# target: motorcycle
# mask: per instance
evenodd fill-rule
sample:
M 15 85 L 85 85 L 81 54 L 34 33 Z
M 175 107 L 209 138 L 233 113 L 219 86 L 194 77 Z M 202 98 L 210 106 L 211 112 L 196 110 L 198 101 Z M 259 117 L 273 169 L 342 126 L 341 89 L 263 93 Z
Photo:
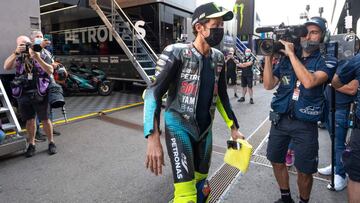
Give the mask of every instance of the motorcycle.
M 96 66 L 89 68 L 84 65 L 78 66 L 74 64 L 71 64 L 67 78 L 63 87 L 66 96 L 71 93 L 88 92 L 96 92 L 102 96 L 106 96 L 110 95 L 113 89 L 113 85 L 111 81 L 106 79 L 106 74 Z

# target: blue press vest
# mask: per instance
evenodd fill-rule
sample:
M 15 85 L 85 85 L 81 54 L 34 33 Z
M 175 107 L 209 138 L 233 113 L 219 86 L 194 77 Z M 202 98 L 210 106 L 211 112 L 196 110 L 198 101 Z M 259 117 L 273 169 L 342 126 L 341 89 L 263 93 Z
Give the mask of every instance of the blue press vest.
M 279 70 L 280 74 L 280 84 L 272 100 L 271 107 L 274 111 L 283 114 L 292 114 L 296 118 L 300 120 L 312 122 L 316 122 L 323 119 L 323 110 L 325 101 L 323 92 L 324 90 L 324 85 L 320 85 L 309 89 L 304 88 L 304 87 L 301 83 L 299 87 L 300 91 L 299 97 L 297 101 L 292 100 L 293 93 L 297 82 L 297 78 L 290 61 L 288 57 L 282 59 L 278 65 Z M 321 57 L 320 52 L 315 52 L 310 56 L 306 58 L 302 58 L 301 61 L 310 72 L 314 72 L 318 70 L 320 62 L 323 62 Z

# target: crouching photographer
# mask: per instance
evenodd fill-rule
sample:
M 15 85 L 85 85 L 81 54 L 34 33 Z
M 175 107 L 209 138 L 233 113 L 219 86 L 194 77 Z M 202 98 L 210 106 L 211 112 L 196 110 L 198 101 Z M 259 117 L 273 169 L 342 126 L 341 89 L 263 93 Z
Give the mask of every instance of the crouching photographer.
M 327 28 L 325 20 L 319 17 L 312 17 L 305 25 L 307 33 L 299 38 L 297 43 L 281 40 L 278 41 L 284 46 L 280 51 L 282 56 L 278 64 L 273 68 L 272 61 L 273 55 L 269 55 L 265 56 L 264 74 L 264 87 L 268 90 L 272 90 L 279 85 L 271 103 L 272 110 L 270 114 L 271 126 L 267 151 L 267 159 L 271 161 L 276 179 L 280 189 L 281 197 L 277 202 L 282 202 L 289 203 L 294 202 L 291 196 L 289 184 L 289 177 L 287 168 L 285 164 L 285 158 L 290 140 L 292 141 L 296 157 L 294 164 L 298 172 L 297 179 L 300 201 L 301 203 L 309 201 L 313 180 L 312 174 L 317 172 L 318 158 L 318 147 L 319 149 L 317 122 L 322 119 L 323 106 L 325 101 L 323 93 L 327 81 L 332 79 L 336 65 L 336 58 L 330 58 L 325 60 L 321 54 L 319 48 L 320 43 L 323 42 Z
M 32 42 L 27 36 L 21 36 L 16 39 L 17 46 L 15 50 L 6 60 L 4 64 L 4 69 L 9 70 L 16 68 L 15 78 L 11 83 L 12 95 L 17 99 L 21 116 L 23 120 L 26 120 L 26 125 L 29 141 L 29 145 L 25 154 L 26 157 L 32 157 L 35 153 L 35 133 L 36 129 L 35 124 L 35 118 L 37 115 L 43 124 L 44 130 L 49 140 L 48 153 L 51 155 L 56 153 L 56 147 L 54 143 L 52 131 L 52 123 L 48 117 L 49 109 L 47 94 L 47 90 L 50 82 L 50 76 L 53 72 L 53 68 L 51 65 L 51 58 L 48 57 L 40 45 L 43 39 L 42 37 L 35 37 Z

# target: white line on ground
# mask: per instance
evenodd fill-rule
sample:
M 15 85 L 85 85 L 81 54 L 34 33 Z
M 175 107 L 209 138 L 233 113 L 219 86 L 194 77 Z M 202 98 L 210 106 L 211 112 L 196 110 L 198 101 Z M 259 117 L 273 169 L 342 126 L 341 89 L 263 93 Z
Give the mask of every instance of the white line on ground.
M 248 140 L 262 127 L 269 118 L 269 116 L 267 117 L 266 118 L 253 132 L 252 132 L 249 137 L 246 138 L 246 140 Z
M 257 155 L 257 153 L 262 147 L 268 138 L 269 134 L 268 132 L 267 134 L 256 149 L 255 148 L 254 155 Z
M 213 154 L 214 153 L 221 155 L 225 155 L 225 153 L 218 152 L 213 150 Z

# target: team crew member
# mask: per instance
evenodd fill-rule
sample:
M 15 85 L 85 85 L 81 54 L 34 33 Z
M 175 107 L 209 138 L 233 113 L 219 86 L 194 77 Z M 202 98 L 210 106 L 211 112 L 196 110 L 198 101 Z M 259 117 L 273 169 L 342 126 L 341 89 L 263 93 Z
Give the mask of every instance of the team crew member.
M 244 138 L 238 130 L 238 124 L 229 102 L 226 87 L 226 76 L 224 55 L 218 50 L 213 47 L 220 43 L 224 35 L 223 21 L 231 20 L 234 14 L 230 11 L 222 11 L 213 3 L 207 3 L 196 8 L 192 18 L 193 31 L 196 37 L 194 42 L 190 44 L 174 44 L 165 48 L 157 63 L 156 81 L 149 86 L 145 94 L 144 117 L 144 133 L 148 141 L 146 167 L 157 175 L 162 173 L 162 167 L 164 163 L 162 146 L 160 140 L 160 115 L 161 99 L 165 92 L 168 92 L 167 104 L 164 115 L 165 123 L 165 139 L 172 167 L 174 182 L 174 202 L 205 202 L 209 195 L 206 178 L 209 170 L 212 147 L 212 124 L 216 106 L 231 130 L 232 139 Z
M 323 94 L 325 83 L 332 78 L 336 64 L 336 60 L 327 61 L 320 55 L 319 46 L 325 35 L 326 29 L 326 21 L 318 17 L 314 17 L 305 23 L 308 32 L 307 36 L 300 39 L 302 50 L 296 51 L 293 43 L 280 40 L 286 49 L 281 51 L 287 56 L 283 57 L 273 71 L 272 62 L 272 56 L 265 56 L 264 81 L 264 87 L 269 90 L 273 89 L 279 84 L 277 91 L 272 101 L 271 106 L 273 110 L 270 114 L 270 119 L 272 123 L 267 151 L 267 157 L 272 164 L 275 177 L 279 186 L 282 198 L 275 202 L 282 202 L 289 203 L 293 202 L 290 192 L 288 171 L 285 162 L 285 158 L 290 140 L 292 140 L 294 151 L 296 155 L 294 164 L 298 172 L 298 184 L 300 200 L 301 203 L 309 201 L 313 180 L 312 174 L 317 172 L 318 158 L 318 136 L 317 121 L 321 120 L 323 105 L 325 101 Z
M 241 66 L 238 66 L 242 68 L 241 80 L 242 92 L 242 97 L 237 101 L 240 102 L 244 102 L 247 91 L 248 90 L 250 98 L 250 104 L 254 104 L 253 97 L 253 88 L 252 90 L 253 84 L 253 71 L 252 69 L 254 61 L 255 60 L 253 56 L 251 56 L 251 51 L 250 49 L 246 49 L 245 52 L 245 57 L 243 58 L 241 62 Z
M 360 202 L 360 140 L 360 106 L 358 105 L 356 109 L 356 114 L 355 119 L 354 126 L 347 149 L 343 152 L 342 158 L 345 170 L 348 175 L 349 179 L 348 186 L 348 199 L 349 203 L 356 203 Z M 360 80 L 360 54 L 358 54 L 346 64 L 343 69 L 339 69 L 332 82 L 332 84 L 335 88 L 339 88 L 346 84 L 355 79 Z M 360 100 L 360 94 L 358 93 L 356 99 L 358 103 Z
M 345 149 L 345 144 L 349 121 L 348 119 L 350 111 L 350 107 L 356 97 L 357 90 L 359 86 L 359 81 L 355 79 L 340 88 L 337 88 L 335 94 L 335 109 L 336 107 L 335 116 L 335 163 L 335 171 L 334 188 L 336 191 L 340 191 L 344 189 L 347 185 L 347 179 L 345 171 L 341 157 Z M 318 169 L 318 172 L 323 175 L 331 175 L 331 165 L 323 168 Z M 327 106 L 331 106 L 330 91 L 330 86 L 328 86 L 325 92 L 326 93 L 326 97 L 330 104 Z M 345 64 L 339 65 L 339 69 L 348 63 L 344 60 Z M 327 122 L 330 124 L 328 126 L 331 130 L 331 122 Z M 330 184 L 326 187 L 331 188 Z

